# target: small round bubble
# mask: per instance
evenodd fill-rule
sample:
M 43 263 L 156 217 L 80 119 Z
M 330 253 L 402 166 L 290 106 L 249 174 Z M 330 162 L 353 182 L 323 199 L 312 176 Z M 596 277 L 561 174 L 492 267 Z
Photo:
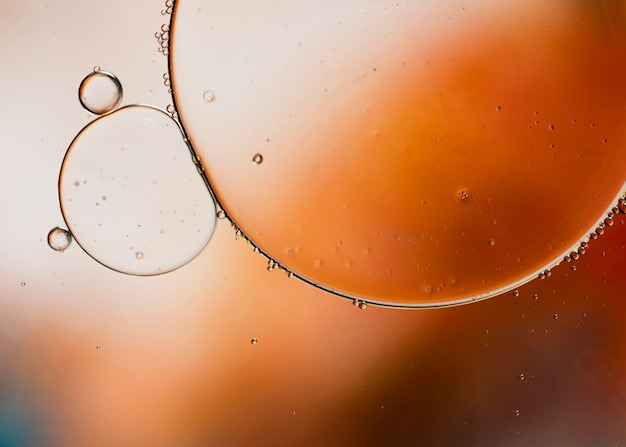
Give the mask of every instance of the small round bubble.
M 116 76 L 109 72 L 102 70 L 98 67 L 94 67 L 94 70 L 83 79 L 80 84 L 78 93 L 80 102 L 84 109 L 96 115 L 101 115 L 111 111 L 118 107 L 121 102 L 123 94 L 122 85 Z
M 48 234 L 47 241 L 48 239 L 48 245 L 54 250 L 58 252 L 63 252 L 68 248 L 72 241 L 72 237 L 69 231 L 65 229 L 58 227 L 54 227 Z

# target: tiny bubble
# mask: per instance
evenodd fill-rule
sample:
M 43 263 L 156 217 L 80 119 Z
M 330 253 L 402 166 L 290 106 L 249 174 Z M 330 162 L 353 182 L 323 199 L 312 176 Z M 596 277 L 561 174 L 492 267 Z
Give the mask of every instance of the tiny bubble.
M 142 252 L 136 252 L 135 255 L 136 259 L 140 260 L 143 259 L 144 255 Z
M 495 242 L 496 243 L 494 238 L 490 238 L 488 242 L 488 245 L 491 246 L 495 246 Z
M 26 286 L 26 282 L 22 281 L 20 285 L 23 287 Z
M 556 313 L 553 314 L 553 319 L 555 319 L 555 320 L 559 318 L 558 314 Z
M 520 415 L 520 410 L 518 409 L 517 408 L 514 412 L 514 414 L 516 417 Z
M 80 182 L 78 181 L 74 181 L 74 186 L 79 186 L 80 184 Z
M 525 380 L 525 376 L 524 373 L 521 373 L 518 375 L 518 379 L 521 381 Z
M 539 296 L 536 292 L 533 296 L 534 301 L 535 300 L 538 300 L 539 298 Z
M 512 292 L 514 297 L 519 297 L 520 295 L 519 289 L 518 291 L 517 289 Z
M 259 165 L 263 162 L 263 156 L 260 154 L 258 153 L 253 156 L 252 160 L 254 164 Z
M 576 271 L 577 269 L 576 265 L 572 265 L 571 268 L 572 271 Z
M 226 218 L 226 214 L 223 210 L 219 210 L 217 213 L 217 218 L 220 219 L 224 219 Z
M 252 345 L 256 345 L 258 342 L 257 338 L 252 338 L 250 341 L 250 342 Z
M 99 344 L 97 347 L 96 345 L 96 350 L 100 351 L 102 348 Z
M 552 131 L 556 128 L 555 127 L 553 124 L 550 124 L 548 127 L 549 130 Z
M 203 93 L 203 100 L 207 102 L 211 102 L 215 101 L 215 96 L 213 92 L 208 90 Z
M 367 303 L 366 303 L 362 301 L 358 304 L 359 309 L 362 310 L 366 310 L 367 306 Z

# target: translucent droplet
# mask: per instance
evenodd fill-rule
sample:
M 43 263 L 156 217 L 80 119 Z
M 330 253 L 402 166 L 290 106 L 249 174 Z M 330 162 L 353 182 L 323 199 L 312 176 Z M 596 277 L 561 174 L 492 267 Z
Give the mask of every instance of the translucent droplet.
M 65 157 L 59 179 L 59 195 L 63 216 L 72 235 L 83 249 L 94 259 L 113 270 L 134 275 L 156 275 L 177 269 L 198 255 L 207 243 L 213 232 L 216 220 L 216 207 L 202 177 L 198 174 L 178 125 L 162 110 L 147 106 L 126 106 L 93 120 L 75 138 Z M 73 186 L 76 179 L 81 179 L 80 188 Z M 95 206 L 105 195 L 107 201 Z
M 215 101 L 215 96 L 213 92 L 208 90 L 203 93 L 203 100 L 207 102 L 211 102 Z
M 122 85 L 116 76 L 107 71 L 100 70 L 99 67 L 94 67 L 94 70 L 83 79 L 80 84 L 78 94 L 81 105 L 88 111 L 97 115 L 101 115 L 111 111 L 118 107 L 121 102 L 123 94 Z
M 263 161 L 263 156 L 260 154 L 258 153 L 254 155 L 252 159 L 253 163 L 257 165 L 261 164 Z
M 250 342 L 252 345 L 256 345 L 258 342 L 257 338 L 252 338 L 250 341 Z
M 48 245 L 54 250 L 58 252 L 63 252 L 68 248 L 72 241 L 72 237 L 69 231 L 65 229 L 58 227 L 54 227 L 48 234 L 47 241 L 48 239 Z

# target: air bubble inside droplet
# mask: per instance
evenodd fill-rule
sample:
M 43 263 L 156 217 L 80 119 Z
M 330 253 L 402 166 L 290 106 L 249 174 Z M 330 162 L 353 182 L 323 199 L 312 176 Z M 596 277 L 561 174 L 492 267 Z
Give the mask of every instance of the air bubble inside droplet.
M 215 96 L 213 92 L 209 90 L 208 90 L 203 93 L 203 100 L 207 102 L 211 102 L 215 101 Z
M 58 252 L 63 252 L 68 248 L 72 241 L 72 237 L 69 231 L 65 229 L 58 227 L 54 227 L 48 234 L 47 241 L 48 239 L 48 245 L 54 250 Z
M 194 164 L 179 127 L 173 119 L 162 110 L 147 106 L 127 106 L 100 117 L 88 124 L 73 141 L 64 159 L 59 181 L 59 196 L 64 219 L 76 242 L 94 259 L 113 270 L 134 275 L 154 275 L 168 272 L 184 265 L 200 253 L 213 233 L 216 220 L 216 209 L 212 198 Z M 76 179 L 81 179 L 80 187 L 73 186 Z
M 116 76 L 109 72 L 101 70 L 95 70 L 96 66 L 93 71 L 84 78 L 80 84 L 78 94 L 81 105 L 88 111 L 97 115 L 101 115 L 111 111 L 118 107 L 121 102 L 123 94 L 122 85 Z

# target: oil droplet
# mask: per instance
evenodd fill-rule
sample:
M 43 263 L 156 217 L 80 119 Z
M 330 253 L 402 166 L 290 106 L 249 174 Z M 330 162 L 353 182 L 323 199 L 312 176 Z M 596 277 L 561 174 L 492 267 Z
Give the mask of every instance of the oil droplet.
M 252 338 L 250 341 L 250 342 L 252 345 L 256 345 L 258 342 L 257 338 Z
M 111 111 L 119 106 L 121 102 L 123 94 L 122 85 L 115 75 L 107 71 L 100 70 L 99 67 L 94 67 L 94 70 L 83 79 L 80 84 L 78 93 L 80 102 L 84 109 L 96 115 L 101 115 Z
M 218 220 L 219 219 L 224 219 L 226 218 L 226 214 L 223 210 L 219 210 L 217 213 Z
M 59 196 L 62 213 L 68 229 L 84 251 L 101 264 L 116 271 L 134 275 L 157 275 L 177 269 L 197 256 L 211 238 L 216 222 L 216 208 L 212 197 L 189 155 L 189 149 L 177 123 L 162 110 L 148 106 L 125 106 L 94 120 L 84 127 L 72 142 L 64 159 L 59 180 Z M 108 199 L 96 207 L 93 202 L 102 200 L 104 194 Z M 73 186 L 75 180 L 80 180 L 80 187 Z M 121 196 L 125 200 L 113 200 Z
M 213 92 L 208 90 L 203 93 L 203 100 L 207 102 L 214 102 L 215 100 L 215 96 Z
M 48 234 L 47 241 L 48 239 L 48 245 L 54 250 L 58 252 L 63 252 L 68 248 L 72 241 L 72 237 L 69 231 L 65 229 L 58 227 L 54 227 Z
M 263 156 L 259 153 L 258 153 L 253 156 L 252 160 L 254 164 L 259 165 L 263 162 Z
M 518 375 L 518 379 L 521 381 L 525 380 L 525 376 L 524 373 L 521 373 Z

